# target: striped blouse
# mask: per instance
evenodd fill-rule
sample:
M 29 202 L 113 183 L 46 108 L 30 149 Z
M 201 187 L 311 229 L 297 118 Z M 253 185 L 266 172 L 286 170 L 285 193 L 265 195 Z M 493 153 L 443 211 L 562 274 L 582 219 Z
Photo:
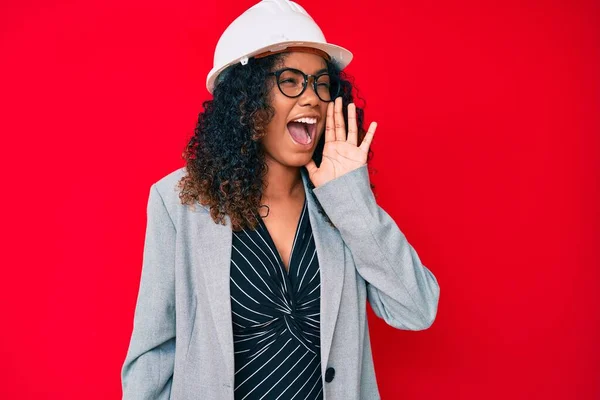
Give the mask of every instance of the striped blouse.
M 296 228 L 288 272 L 261 217 L 257 216 L 259 223 L 257 230 L 233 231 L 230 281 L 235 360 L 235 386 L 234 391 L 236 400 L 293 400 L 314 400 L 323 398 L 321 374 L 320 344 L 320 282 L 319 265 L 305 198 L 304 206 Z

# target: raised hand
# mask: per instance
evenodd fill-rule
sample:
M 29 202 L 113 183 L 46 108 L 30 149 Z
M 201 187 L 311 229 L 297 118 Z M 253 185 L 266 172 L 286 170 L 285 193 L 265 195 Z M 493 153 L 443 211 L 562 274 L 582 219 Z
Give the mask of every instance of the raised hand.
M 348 106 L 348 129 L 347 134 L 342 110 L 343 106 L 342 97 L 337 97 L 335 101 L 328 103 L 324 145 L 322 162 L 318 168 L 312 159 L 305 165 L 309 174 L 310 179 L 316 188 L 342 175 L 360 167 L 366 163 L 369 149 L 377 126 L 377 122 L 372 122 L 360 146 L 357 145 L 358 133 L 355 104 L 351 103 Z

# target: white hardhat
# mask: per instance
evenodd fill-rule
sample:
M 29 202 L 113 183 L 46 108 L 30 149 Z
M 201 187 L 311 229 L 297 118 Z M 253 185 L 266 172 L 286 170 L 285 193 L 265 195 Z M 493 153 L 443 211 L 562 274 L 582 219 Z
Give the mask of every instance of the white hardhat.
M 216 46 L 213 67 L 208 74 L 206 84 L 208 91 L 212 94 L 216 78 L 225 68 L 238 62 L 243 65 L 247 64 L 249 58 L 259 55 L 263 56 L 283 51 L 290 48 L 299 47 L 319 50 L 325 53 L 342 69 L 349 64 L 353 56 L 351 52 L 339 46 L 327 43 L 321 29 L 304 9 L 295 2 L 287 0 L 263 0 L 247 10 L 230 24 L 221 36 Z

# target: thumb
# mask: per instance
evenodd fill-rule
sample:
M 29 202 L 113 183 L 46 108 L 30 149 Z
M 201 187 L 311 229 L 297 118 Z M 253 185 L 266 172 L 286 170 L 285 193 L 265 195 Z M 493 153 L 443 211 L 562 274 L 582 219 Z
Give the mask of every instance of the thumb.
M 318 168 L 317 168 L 315 163 L 314 160 L 311 159 L 305 166 L 309 174 L 309 177 L 311 177 L 317 172 Z

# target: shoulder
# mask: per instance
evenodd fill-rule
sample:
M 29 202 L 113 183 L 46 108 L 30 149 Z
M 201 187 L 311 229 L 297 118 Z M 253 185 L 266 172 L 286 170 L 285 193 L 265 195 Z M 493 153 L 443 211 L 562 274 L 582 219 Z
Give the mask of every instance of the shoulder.
M 173 193 L 177 193 L 178 189 L 177 185 L 181 178 L 183 178 L 187 173 L 185 166 L 177 169 L 170 172 L 164 176 L 159 179 L 153 184 L 159 192 L 163 198 L 168 197 Z
M 189 209 L 190 206 L 182 204 L 179 196 L 180 190 L 178 184 L 183 177 L 187 175 L 187 169 L 183 166 L 170 172 L 156 181 L 152 186 L 154 186 L 160 195 L 165 205 L 171 214 L 176 214 L 185 210 Z M 196 212 L 208 211 L 207 207 L 200 204 L 201 203 L 196 203 L 195 208 Z

